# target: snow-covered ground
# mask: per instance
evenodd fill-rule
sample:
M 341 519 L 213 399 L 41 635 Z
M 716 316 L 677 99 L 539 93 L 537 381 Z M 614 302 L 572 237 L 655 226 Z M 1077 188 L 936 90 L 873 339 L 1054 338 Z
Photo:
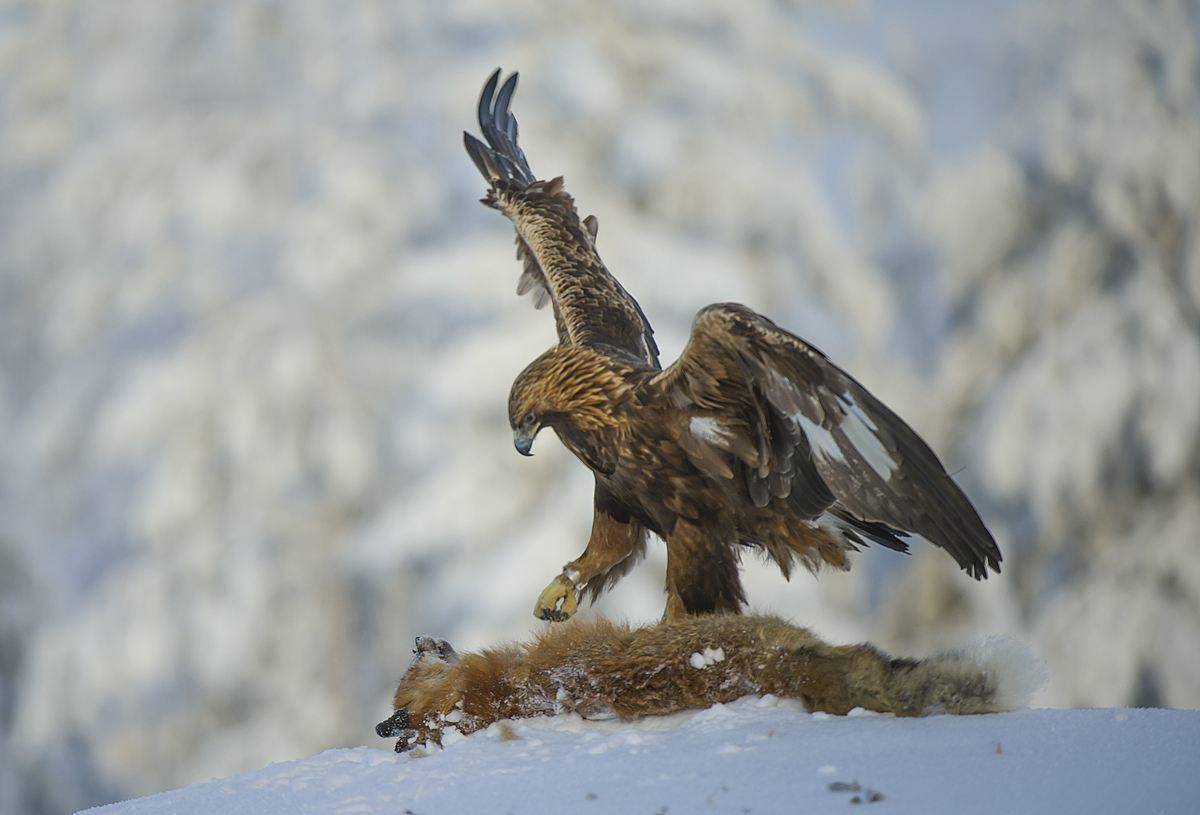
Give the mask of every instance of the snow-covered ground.
M 585 722 L 572 715 L 503 723 L 423 756 L 397 755 L 389 750 L 365 747 L 331 750 L 303 760 L 274 764 L 254 772 L 97 809 L 89 812 L 161 815 L 340 813 L 362 815 L 489 813 L 645 813 L 739 813 L 843 813 L 855 802 L 882 813 L 1111 814 L 1194 813 L 1200 809 L 1200 712 L 1139 709 L 1029 710 L 998 715 L 904 719 L 869 714 L 840 717 L 806 713 L 797 702 L 764 697 L 635 723 Z

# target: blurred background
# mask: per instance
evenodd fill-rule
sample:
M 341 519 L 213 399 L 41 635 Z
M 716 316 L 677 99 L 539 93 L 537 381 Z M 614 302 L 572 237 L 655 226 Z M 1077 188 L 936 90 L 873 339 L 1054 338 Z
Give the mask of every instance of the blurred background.
M 551 317 L 516 298 L 511 225 L 477 203 L 484 186 L 460 146 L 484 78 L 498 65 L 523 72 L 514 107 L 534 172 L 565 177 L 583 212 L 599 216 L 599 251 L 654 322 L 666 362 L 679 354 L 695 309 L 715 300 L 742 300 L 817 344 L 899 411 L 930 441 L 979 507 L 1005 551 L 1004 574 L 976 585 L 933 547 L 861 553 L 851 574 L 796 575 L 791 583 L 747 557 L 750 600 L 841 640 L 864 638 L 915 656 L 999 631 L 1026 639 L 1052 670 L 1042 705 L 1200 705 L 1200 7 L 1196 2 L 618 2 L 290 2 L 0 1 L 0 813 L 56 813 L 249 769 L 340 745 L 388 745 L 373 736 L 416 634 L 437 634 L 466 649 L 536 631 L 535 595 L 584 545 L 590 524 L 591 476 L 549 437 L 529 461 L 514 454 L 504 408 L 511 378 L 555 337 Z M 662 613 L 663 546 L 649 557 L 598 609 L 646 622 Z

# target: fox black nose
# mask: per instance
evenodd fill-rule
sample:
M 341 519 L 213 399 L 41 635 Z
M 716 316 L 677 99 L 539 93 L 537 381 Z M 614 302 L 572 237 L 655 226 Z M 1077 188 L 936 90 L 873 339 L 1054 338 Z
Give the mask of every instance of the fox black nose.
M 386 738 L 396 736 L 410 724 L 410 718 L 407 709 L 401 709 L 394 712 L 392 716 L 376 725 L 376 732 L 379 737 Z

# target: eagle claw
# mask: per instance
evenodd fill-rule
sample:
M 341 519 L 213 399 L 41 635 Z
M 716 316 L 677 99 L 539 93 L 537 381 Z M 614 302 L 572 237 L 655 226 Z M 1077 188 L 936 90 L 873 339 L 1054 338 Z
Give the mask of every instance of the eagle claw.
M 575 583 L 565 574 L 560 574 L 554 578 L 542 592 L 537 600 L 534 610 L 534 616 L 540 619 L 556 622 L 564 621 L 570 618 L 576 611 L 578 607 L 578 589 Z

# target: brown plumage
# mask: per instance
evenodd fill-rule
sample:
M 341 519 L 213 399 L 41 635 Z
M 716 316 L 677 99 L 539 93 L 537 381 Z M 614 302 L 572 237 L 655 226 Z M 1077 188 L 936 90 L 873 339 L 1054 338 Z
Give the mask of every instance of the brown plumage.
M 636 629 L 603 619 L 577 620 L 548 629 L 530 643 L 459 655 L 447 642 L 428 637 L 418 637 L 413 662 L 399 684 L 393 700 L 394 714 L 376 727 L 381 738 L 397 737 L 397 752 L 430 743 L 440 744 L 444 728 L 453 728 L 466 736 L 501 720 L 574 712 L 586 718 L 620 717 L 627 720 L 726 703 L 750 694 L 768 694 L 800 700 L 808 710 L 842 715 L 857 707 L 904 716 L 920 716 L 932 713 L 971 714 L 997 712 L 1021 701 L 1016 668 L 998 660 L 951 653 L 924 660 L 894 659 L 867 644 L 833 647 L 810 632 L 775 617 L 724 614 L 687 616 Z
M 661 536 L 668 546 L 667 615 L 740 610 L 745 599 L 737 570 L 740 547 L 762 549 L 787 575 L 797 560 L 814 572 L 823 564 L 849 569 L 848 553 L 871 541 L 903 553 L 907 536 L 918 535 L 944 549 L 976 579 L 998 570 L 1002 555 L 978 514 L 933 452 L 903 420 L 815 348 L 747 307 L 731 303 L 708 306 L 698 313 L 684 354 L 665 370 L 660 367 L 653 332 L 640 307 L 606 269 L 596 250 L 596 219 L 580 219 L 560 179 L 536 180 L 518 144 L 516 119 L 507 108 L 517 85 L 515 73 L 499 88 L 499 70 L 485 85 L 478 110 L 485 143 L 464 133 L 466 150 L 490 186 L 483 203 L 504 213 L 516 226 L 518 256 L 525 263 L 517 291 L 535 291 L 535 304 L 553 306 L 559 343 L 536 359 L 516 378 L 508 404 L 517 449 L 527 455 L 538 430 L 549 427 L 596 476 L 593 532 L 585 552 L 546 588 L 535 607 L 535 615 L 562 620 L 574 612 L 581 589 L 595 597 L 629 570 L 643 553 L 647 531 Z

